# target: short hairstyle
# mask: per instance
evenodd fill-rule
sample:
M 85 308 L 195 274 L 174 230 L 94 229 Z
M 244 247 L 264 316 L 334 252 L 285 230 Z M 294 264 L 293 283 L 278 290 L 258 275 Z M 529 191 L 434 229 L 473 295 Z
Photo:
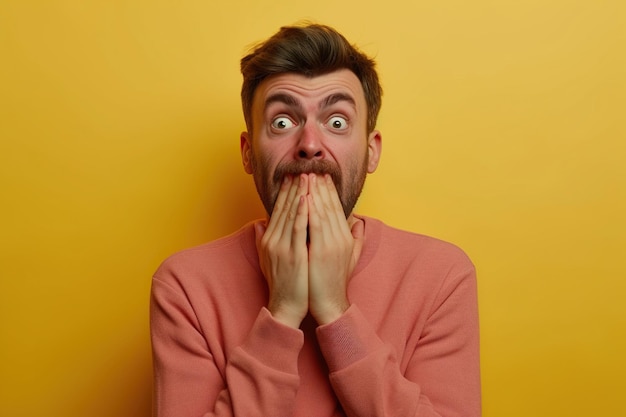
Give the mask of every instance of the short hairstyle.
M 274 35 L 264 42 L 258 45 L 247 55 L 241 59 L 241 70 L 243 77 L 241 96 L 244 116 L 248 129 L 252 131 L 252 104 L 255 91 L 261 82 L 270 76 L 288 73 L 294 73 L 312 77 L 326 74 L 341 69 L 349 69 L 356 75 L 362 85 L 367 106 L 367 128 L 369 133 L 374 130 L 381 105 L 382 90 L 375 67 L 375 62 L 348 42 L 345 37 L 331 27 L 318 24 L 309 24 L 302 26 L 284 26 Z

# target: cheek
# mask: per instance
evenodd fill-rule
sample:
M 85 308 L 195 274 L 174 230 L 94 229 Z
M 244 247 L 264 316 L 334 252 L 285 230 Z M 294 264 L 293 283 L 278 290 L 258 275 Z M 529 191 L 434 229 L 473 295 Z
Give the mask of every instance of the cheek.
M 267 176 L 271 177 L 275 169 L 278 162 L 275 154 L 270 150 L 266 149 L 260 150 L 257 147 L 253 153 L 254 156 L 253 159 L 254 160 L 253 169 L 255 172 L 267 177 Z
M 266 167 L 274 170 L 277 166 L 290 160 L 291 152 L 285 144 L 281 146 L 266 147 L 259 153 Z
M 368 160 L 368 154 L 367 148 L 363 146 L 358 148 L 353 146 L 354 147 L 347 147 L 336 152 L 335 151 L 335 155 L 338 161 L 343 161 L 342 164 L 347 167 L 353 167 L 360 166 L 363 162 Z

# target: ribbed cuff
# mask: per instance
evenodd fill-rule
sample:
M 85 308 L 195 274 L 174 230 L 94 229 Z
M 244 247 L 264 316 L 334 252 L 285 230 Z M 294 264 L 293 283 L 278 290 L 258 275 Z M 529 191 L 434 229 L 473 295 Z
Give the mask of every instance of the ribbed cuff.
M 365 357 L 371 352 L 382 346 L 383 343 L 369 323 L 360 311 L 355 305 L 351 305 L 341 317 L 335 321 L 318 327 L 316 331 L 319 345 L 330 371 L 333 372 L 344 368 Z
M 263 306 L 247 338 L 241 347 L 245 352 L 267 366 L 276 370 L 287 373 L 298 374 L 298 357 L 304 343 L 304 336 L 302 331 L 298 329 L 294 329 L 275 320 L 267 309 Z

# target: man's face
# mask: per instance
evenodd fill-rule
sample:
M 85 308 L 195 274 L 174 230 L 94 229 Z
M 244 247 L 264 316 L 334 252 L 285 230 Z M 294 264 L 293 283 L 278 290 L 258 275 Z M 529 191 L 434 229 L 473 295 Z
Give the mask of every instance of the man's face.
M 340 70 L 331 73 L 310 78 L 302 75 L 290 73 L 274 76 L 265 80 L 257 87 L 252 104 L 252 131 L 241 133 L 241 150 L 245 171 L 253 175 L 256 187 L 267 212 L 271 215 L 283 178 L 287 175 L 296 176 L 301 173 L 331 174 L 347 217 L 351 213 L 363 187 L 366 175 L 376 169 L 381 151 L 381 137 L 378 131 L 366 133 L 367 109 L 361 82 L 350 70 Z

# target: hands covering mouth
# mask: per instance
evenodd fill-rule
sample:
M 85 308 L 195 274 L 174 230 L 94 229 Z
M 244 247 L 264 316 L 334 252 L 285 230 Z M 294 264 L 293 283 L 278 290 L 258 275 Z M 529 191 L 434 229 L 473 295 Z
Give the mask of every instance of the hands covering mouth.
M 336 320 L 349 306 L 347 295 L 347 286 L 361 251 L 363 240 L 363 222 L 352 217 L 346 218 L 336 187 L 330 174 L 302 173 L 298 175 L 284 175 L 272 214 L 267 224 L 259 223 L 255 225 L 256 242 L 261 268 L 269 287 L 268 309 L 277 320 L 296 329 L 309 311 L 320 325 Z

